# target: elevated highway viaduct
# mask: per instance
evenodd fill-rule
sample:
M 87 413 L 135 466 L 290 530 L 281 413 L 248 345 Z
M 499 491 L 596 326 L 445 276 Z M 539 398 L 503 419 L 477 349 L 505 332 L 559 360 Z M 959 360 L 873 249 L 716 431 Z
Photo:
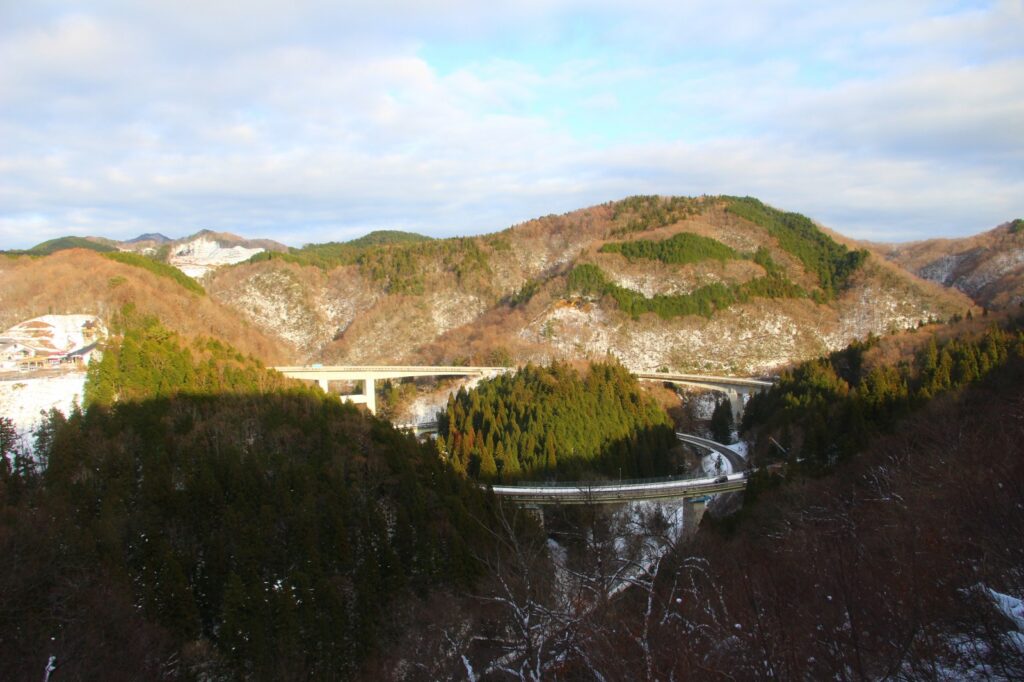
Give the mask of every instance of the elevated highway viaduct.
M 434 376 L 485 377 L 516 370 L 514 367 L 460 366 L 329 366 L 314 365 L 310 366 L 285 366 L 273 368 L 286 376 L 298 379 L 315 381 L 327 392 L 329 381 L 342 381 L 362 384 L 362 392 L 341 396 L 355 403 L 365 404 L 371 413 L 376 413 L 375 382 L 379 380 Z M 634 372 L 638 380 L 657 381 L 723 392 L 729 397 L 737 420 L 742 415 L 744 395 L 770 387 L 772 382 L 759 379 L 708 375 Z
M 274 369 L 290 378 L 316 381 L 326 393 L 330 381 L 342 381 L 362 384 L 362 392 L 341 397 L 355 403 L 365 404 L 370 412 L 376 414 L 375 381 L 382 380 L 419 377 L 450 376 L 481 377 L 491 376 L 515 370 L 509 367 L 421 366 L 326 366 L 315 365 L 311 366 L 291 366 L 275 367 Z
M 699 478 L 657 479 L 623 482 L 566 482 L 547 485 L 532 483 L 517 485 L 496 485 L 488 486 L 494 495 L 524 507 L 537 509 L 546 505 L 608 504 L 638 501 L 675 500 L 684 502 L 684 517 L 688 535 L 692 534 L 699 524 L 711 495 L 744 491 L 747 484 L 746 464 L 738 454 L 726 445 L 688 434 L 676 433 L 677 439 L 727 456 L 732 466 L 734 474 Z
M 745 474 L 739 473 L 726 476 L 669 480 L 654 479 L 647 481 L 622 483 L 610 482 L 570 482 L 548 485 L 527 484 L 517 485 L 495 485 L 490 487 L 494 494 L 510 501 L 526 505 L 572 505 L 597 504 L 674 499 L 681 500 L 707 497 L 714 494 L 740 491 L 746 488 Z
M 746 473 L 735 473 L 727 476 L 691 479 L 654 480 L 631 482 L 574 482 L 555 485 L 505 485 L 489 486 L 495 495 L 525 506 L 599 504 L 633 501 L 675 499 L 687 502 L 688 518 L 699 520 L 709 495 L 742 491 L 746 486 Z M 510 367 L 464 366 L 287 366 L 274 368 L 290 378 L 315 381 L 327 392 L 329 381 L 342 381 L 362 384 L 362 392 L 341 397 L 365 405 L 371 412 L 376 413 L 375 382 L 379 380 L 432 376 L 486 377 L 516 370 Z M 762 390 L 771 386 L 771 382 L 757 379 L 687 374 L 655 373 L 636 373 L 638 379 L 690 386 L 723 392 L 730 396 L 735 411 L 742 413 L 743 403 L 740 393 Z M 679 440 L 718 452 L 729 459 L 734 471 L 741 472 L 745 467 L 743 460 L 727 446 L 704 438 L 676 433 Z
M 634 374 L 639 380 L 648 381 L 655 381 L 716 391 L 725 394 L 729 399 L 732 407 L 734 420 L 738 423 L 742 415 L 745 402 L 744 397 L 772 386 L 773 382 L 762 379 L 708 375 L 669 373 L 648 373 L 642 372 Z

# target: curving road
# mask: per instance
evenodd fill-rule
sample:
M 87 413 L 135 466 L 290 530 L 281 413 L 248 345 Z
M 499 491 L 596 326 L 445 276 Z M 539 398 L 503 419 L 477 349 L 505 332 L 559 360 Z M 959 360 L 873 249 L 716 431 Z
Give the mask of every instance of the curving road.
M 550 504 L 570 505 L 575 504 L 594 504 L 644 500 L 697 498 L 715 494 L 742 491 L 746 486 L 745 462 L 737 453 L 721 443 L 689 434 L 676 433 L 677 439 L 721 453 L 728 459 L 737 473 L 726 476 L 624 483 L 584 482 L 572 482 L 559 485 L 495 485 L 490 487 L 494 494 L 514 502 L 537 505 Z
M 553 505 L 595 504 L 644 500 L 697 498 L 720 493 L 741 491 L 746 488 L 746 476 L 742 473 L 726 476 L 642 483 L 568 483 L 548 486 L 514 485 L 495 485 L 489 487 L 495 495 L 517 503 L 542 505 Z
M 727 445 L 722 444 L 715 441 L 697 436 L 677 432 L 675 435 L 680 441 L 701 447 L 723 455 L 730 463 L 734 472 L 740 472 L 746 469 L 747 465 L 746 461 Z

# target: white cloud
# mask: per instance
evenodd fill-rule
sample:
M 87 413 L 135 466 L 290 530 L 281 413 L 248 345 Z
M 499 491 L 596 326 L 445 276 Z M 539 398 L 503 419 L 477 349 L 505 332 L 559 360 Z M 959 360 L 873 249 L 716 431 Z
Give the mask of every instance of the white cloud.
M 1024 59 L 1004 26 L 1021 12 L 1021 2 L 936 15 L 929 3 L 870 3 L 853 7 L 782 2 L 756 6 L 701 3 L 632 5 L 576 3 L 515 3 L 496 7 L 459 1 L 428 9 L 419 3 L 228 2 L 220 0 L 182 11 L 180 1 L 93 3 L 91 14 L 65 12 L 61 2 L 42 2 L 37 13 L 20 6 L 0 42 L 0 247 L 24 246 L 70 231 L 125 237 L 156 229 L 175 235 L 207 227 L 297 242 L 341 238 L 357 228 L 398 227 L 448 234 L 500 229 L 514 222 L 635 193 L 749 193 L 823 220 L 844 233 L 901 237 L 977 231 L 1024 212 Z M 444 69 L 431 63 L 429 46 L 441 36 L 466 50 Z M 561 51 L 578 30 L 565 19 L 589 19 L 579 49 Z M 490 39 L 511 49 L 490 53 L 479 46 Z M 537 43 L 543 58 L 526 54 Z

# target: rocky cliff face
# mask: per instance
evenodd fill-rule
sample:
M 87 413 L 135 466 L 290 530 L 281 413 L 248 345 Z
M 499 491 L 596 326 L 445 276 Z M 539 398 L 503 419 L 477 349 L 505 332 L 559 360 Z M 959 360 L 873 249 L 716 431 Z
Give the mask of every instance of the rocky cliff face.
M 1019 220 L 972 237 L 956 240 L 934 240 L 879 247 L 885 257 L 921 277 L 962 291 L 979 304 L 993 308 L 1016 306 L 1024 302 L 1024 227 Z
M 598 265 L 612 283 L 648 298 L 691 293 L 712 282 L 735 287 L 765 276 L 766 270 L 749 256 L 761 247 L 789 281 L 811 292 L 818 279 L 765 228 L 728 212 L 722 201 L 704 198 L 686 202 L 650 198 L 637 209 L 624 210 L 621 204 L 607 204 L 559 216 L 549 216 L 480 238 L 386 247 L 332 268 L 273 260 L 218 270 L 206 282 L 212 297 L 239 312 L 262 331 L 286 342 L 293 349 L 295 362 L 353 363 L 380 362 L 536 361 L 614 355 L 631 368 L 649 370 L 658 368 L 758 374 L 847 345 L 851 339 L 915 326 L 921 322 L 966 311 L 971 300 L 910 275 L 876 257 L 870 257 L 833 300 L 815 302 L 814 296 L 755 298 L 723 308 L 709 316 L 689 315 L 664 318 L 652 313 L 630 316 L 606 295 L 580 295 L 567 290 L 566 275 L 576 264 Z M 676 264 L 599 251 L 608 242 L 642 239 L 656 243 L 683 232 L 711 238 L 735 250 L 737 258 Z

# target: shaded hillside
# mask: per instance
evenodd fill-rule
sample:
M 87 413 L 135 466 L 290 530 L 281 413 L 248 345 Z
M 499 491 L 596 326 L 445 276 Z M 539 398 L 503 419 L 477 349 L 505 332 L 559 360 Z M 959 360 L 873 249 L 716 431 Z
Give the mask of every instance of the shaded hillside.
M 970 300 L 925 283 L 832 238 L 803 215 L 778 211 L 753 199 L 728 197 L 668 198 L 640 196 L 556 216 L 547 216 L 483 237 L 363 246 L 340 244 L 313 245 L 284 254 L 260 254 L 249 263 L 218 271 L 208 284 L 212 297 L 240 311 L 269 334 L 280 333 L 306 360 L 326 362 L 428 361 L 448 362 L 510 355 L 518 361 L 617 355 L 630 369 L 667 367 L 720 371 L 760 372 L 845 345 L 852 338 L 913 326 L 924 320 L 947 317 L 970 306 Z M 595 274 L 589 287 L 567 276 L 573 270 Z
M 766 425 L 789 418 L 792 431 L 813 430 L 818 410 L 841 404 L 855 393 L 876 406 L 891 393 L 882 378 L 903 377 L 919 399 L 910 407 L 858 425 L 832 418 L 825 434 L 835 442 L 857 440 L 856 446 L 832 458 L 797 437 L 787 466 L 752 476 L 739 515 L 720 517 L 724 499 L 713 501 L 694 540 L 677 544 L 669 532 L 671 507 L 649 516 L 630 508 L 628 530 L 621 530 L 606 510 L 583 510 L 560 536 L 558 514 L 546 514 L 546 533 L 533 543 L 510 534 L 512 545 L 533 562 L 490 563 L 499 597 L 453 598 L 446 608 L 420 614 L 427 620 L 419 638 L 400 643 L 391 654 L 396 678 L 413 663 L 444 671 L 431 679 L 462 679 L 462 670 L 529 669 L 535 679 L 680 680 L 882 680 L 1018 680 L 1024 675 L 1022 599 L 1024 595 L 1024 514 L 1024 340 L 1019 321 L 1001 328 L 975 320 L 872 341 L 808 363 L 801 390 L 788 377 L 777 390 L 786 397 L 760 404 Z M 630 539 L 666 548 L 666 553 L 624 562 L 606 549 Z M 521 644 L 515 635 L 523 612 L 537 619 L 550 614 L 548 632 Z M 608 575 L 630 574 L 629 587 L 607 600 Z M 499 659 L 478 641 L 506 642 L 517 655 Z M 902 360 L 923 349 L 925 363 L 908 369 Z M 512 604 L 487 614 L 479 604 Z M 755 465 L 775 460 L 755 453 Z M 935 339 L 935 366 L 928 360 Z
M 986 232 L 963 239 L 940 239 L 876 247 L 887 258 L 922 277 L 962 291 L 979 304 L 991 308 L 1016 306 L 1024 302 L 1024 221 L 1017 219 Z
M 187 344 L 169 330 L 128 310 L 116 320 L 119 335 L 100 363 L 90 368 L 86 411 L 51 415 L 36 443 L 43 469 L 35 470 L 0 431 L 0 657 L 0 679 L 31 679 L 51 661 L 56 663 L 56 679 L 307 679 L 342 680 L 359 678 L 361 663 L 417 622 L 397 619 L 391 613 L 442 586 L 464 589 L 480 571 L 477 560 L 490 510 L 485 495 L 443 466 L 432 449 L 316 389 L 289 380 L 215 339 L 197 339 Z
M 980 381 L 1013 359 L 1024 360 L 1024 335 L 1020 331 L 1020 321 L 1000 320 L 1009 330 L 993 322 L 966 320 L 950 326 L 934 325 L 896 337 L 873 337 L 821 358 L 808 361 L 782 373 L 778 382 L 767 391 L 754 395 L 746 407 L 742 426 L 754 452 L 762 462 L 786 459 L 792 468 L 819 471 L 860 451 L 875 433 L 890 431 L 900 419 L 925 405 L 935 397 Z
M 933 403 L 923 412 L 901 423 L 898 433 L 881 438 L 829 476 L 813 479 L 798 478 L 781 489 L 764 493 L 731 533 L 704 532 L 673 559 L 663 562 L 656 588 L 634 594 L 592 626 L 594 647 L 573 669 L 599 668 L 607 679 L 1022 679 L 1021 619 L 1013 620 L 1009 605 L 999 608 L 998 594 L 1023 597 L 1021 537 L 1024 533 L 1024 452 L 1020 418 L 1024 399 L 1024 369 L 1018 356 L 984 385 Z
M 96 253 L 76 249 L 57 252 L 44 258 L 0 257 L 0 327 L 7 327 L 23 320 L 46 314 L 93 314 L 105 319 L 127 303 L 134 303 L 141 312 L 159 316 L 171 328 L 188 337 L 214 335 L 269 363 L 288 360 L 288 350 L 280 341 L 263 333 L 234 312 L 166 277 L 136 266 L 120 263 Z

